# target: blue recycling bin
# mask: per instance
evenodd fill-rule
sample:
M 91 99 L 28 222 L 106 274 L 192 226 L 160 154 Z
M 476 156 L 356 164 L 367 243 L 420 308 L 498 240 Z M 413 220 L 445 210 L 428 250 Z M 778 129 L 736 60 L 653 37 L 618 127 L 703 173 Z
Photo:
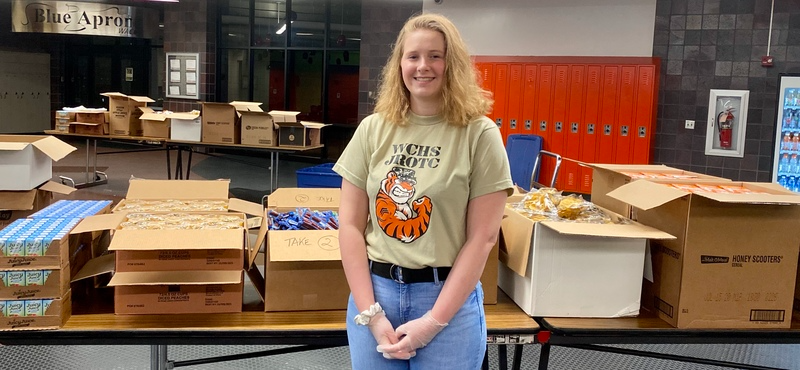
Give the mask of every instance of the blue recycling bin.
M 327 163 L 325 164 L 303 168 L 296 171 L 297 183 L 297 187 L 302 188 L 341 188 L 342 177 L 331 169 L 335 163 Z

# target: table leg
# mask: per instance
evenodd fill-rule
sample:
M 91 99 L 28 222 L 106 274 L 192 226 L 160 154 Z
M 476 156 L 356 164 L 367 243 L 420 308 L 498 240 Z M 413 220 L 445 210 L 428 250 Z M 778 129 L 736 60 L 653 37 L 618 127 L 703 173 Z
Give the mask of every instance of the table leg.
M 483 370 L 487 370 L 491 369 L 489 367 L 488 357 L 489 353 L 489 347 L 487 344 L 486 349 L 485 356 L 484 356 L 482 365 L 481 369 Z
M 86 140 L 86 154 L 85 175 L 85 183 L 88 184 L 93 180 L 90 177 L 89 167 L 90 159 L 90 140 L 88 137 Z M 94 173 L 92 173 L 91 176 L 94 177 Z M 95 145 L 95 149 L 96 151 L 96 147 Z
M 547 370 L 549 365 L 550 345 L 551 347 L 550 343 L 542 343 L 542 345 L 539 360 L 539 365 L 538 369 L 541 370 Z
M 151 370 L 165 370 L 168 368 L 167 351 L 167 345 L 151 345 Z
M 507 364 L 507 345 L 503 344 L 502 345 L 498 345 L 498 365 L 499 369 L 503 370 L 507 370 L 508 369 Z
M 167 145 L 165 149 L 166 155 L 167 170 L 168 180 L 170 180 L 172 179 L 171 174 L 171 156 L 170 154 L 171 150 L 169 146 Z
M 186 171 L 186 175 L 185 179 L 188 180 L 189 178 L 190 173 L 192 164 L 192 158 L 193 148 L 190 147 L 189 149 L 189 153 L 187 163 Z
M 182 157 L 183 147 L 178 147 L 177 157 L 176 160 L 176 164 L 175 179 L 182 179 L 182 165 L 183 161 Z
M 513 360 L 512 365 L 512 369 L 515 370 L 520 370 L 521 368 L 521 363 L 524 347 L 524 346 L 520 344 L 517 344 L 513 347 L 515 348 Z

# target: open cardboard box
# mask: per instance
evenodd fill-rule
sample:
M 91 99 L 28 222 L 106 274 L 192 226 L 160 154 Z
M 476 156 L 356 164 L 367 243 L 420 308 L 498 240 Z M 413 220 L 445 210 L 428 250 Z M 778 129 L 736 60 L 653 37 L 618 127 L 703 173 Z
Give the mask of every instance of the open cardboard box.
M 550 221 L 535 222 L 507 205 L 501 227 L 505 243 L 499 253 L 500 264 L 498 286 L 530 316 L 571 317 L 616 317 L 635 316 L 639 312 L 646 243 L 648 239 L 668 239 L 674 237 L 664 232 L 630 221 L 626 224 L 596 224 Z M 620 215 L 604 210 L 615 221 L 624 220 Z M 521 200 L 511 197 L 509 203 Z
M 66 267 L 57 269 L 36 269 L 20 268 L 5 270 L 0 272 L 5 274 L 3 280 L 8 282 L 5 284 L 0 284 L 0 300 L 41 299 L 51 299 L 63 297 L 70 290 L 70 269 L 68 265 Z M 37 283 L 31 283 L 32 279 L 36 279 Z
M 152 99 L 145 96 L 130 96 L 117 92 L 109 92 L 100 94 L 109 98 L 109 132 L 111 135 L 142 136 L 142 128 L 140 118 L 142 111 L 136 108 L 145 106 L 149 103 L 156 102 Z
M 317 146 L 321 145 L 321 129 L 331 125 L 322 123 L 302 121 L 300 122 L 284 122 L 278 123 L 279 130 L 278 139 L 279 146 L 286 147 L 298 147 Z
M 718 185 L 739 186 L 764 194 L 725 194 L 705 192 L 693 193 L 645 180 L 639 180 L 620 187 L 607 195 L 612 198 L 632 205 L 638 222 L 656 227 L 674 235 L 677 239 L 653 241 L 651 245 L 653 276 L 653 283 L 646 282 L 644 304 L 655 308 L 661 318 L 678 328 L 706 328 L 723 329 L 746 328 L 789 328 L 791 324 L 791 313 L 797 273 L 800 230 L 796 225 L 800 215 L 800 196 L 771 183 L 719 182 Z
M 643 179 L 662 183 L 687 180 L 699 183 L 707 181 L 715 182 L 731 180 L 683 170 L 662 165 L 650 165 L 636 164 L 632 165 L 620 164 L 604 164 L 580 163 L 592 168 L 591 200 L 595 204 L 627 217 L 631 217 L 629 205 L 625 203 L 610 197 L 607 194 L 615 189 L 632 181 Z M 640 173 L 642 178 L 636 178 L 630 175 Z
M 70 153 L 78 149 L 52 136 L 26 135 L 0 135 L 0 190 L 20 190 L 25 191 L 35 189 L 52 178 L 52 162 L 60 160 Z
M 112 212 L 128 212 L 125 208 L 128 200 L 179 200 L 187 202 L 206 200 L 226 202 L 228 210 L 240 212 L 252 215 L 263 215 L 263 207 L 259 204 L 229 197 L 230 180 L 164 180 L 130 179 L 126 197 L 115 206 Z
M 140 118 L 142 127 L 142 136 L 146 137 L 165 138 L 170 138 L 172 130 L 172 125 L 179 120 L 187 121 L 191 122 L 199 117 L 199 112 L 195 113 L 191 112 L 157 112 L 148 107 L 139 107 L 138 109 L 142 111 Z
M 43 313 L 39 316 L 0 316 L 0 331 L 19 330 L 32 330 L 57 329 L 63 326 L 71 315 L 71 291 L 68 291 L 66 295 L 58 299 L 54 299 Z M 25 300 L 18 300 L 4 301 L 0 299 L 0 305 L 16 306 L 23 305 L 24 310 Z M 13 310 L 17 311 L 20 309 L 16 308 Z
M 17 219 L 24 218 L 35 213 L 51 204 L 54 193 L 65 195 L 72 194 L 76 189 L 53 181 L 49 181 L 35 189 L 24 191 L 0 191 L 0 229 L 1 229 Z
M 338 230 L 269 230 L 267 234 L 265 265 L 265 278 L 266 282 L 264 299 L 266 311 L 292 311 L 346 309 L 348 296 L 350 291 L 343 271 L 339 249 Z M 313 210 L 329 210 L 338 211 L 340 199 L 340 189 L 328 188 L 278 188 L 268 198 L 268 209 L 280 212 L 293 211 L 298 208 L 307 208 Z

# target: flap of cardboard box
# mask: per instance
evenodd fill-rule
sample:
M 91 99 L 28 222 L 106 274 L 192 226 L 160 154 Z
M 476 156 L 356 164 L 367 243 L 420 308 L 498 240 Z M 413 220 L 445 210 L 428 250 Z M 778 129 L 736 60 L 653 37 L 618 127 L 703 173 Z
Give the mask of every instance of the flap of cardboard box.
M 96 126 L 104 124 L 105 123 L 99 123 L 83 122 L 79 122 L 75 121 L 77 122 L 72 122 L 68 123 L 71 125 L 75 125 L 92 126 Z
M 121 250 L 132 250 L 136 251 L 149 250 L 174 250 L 179 249 L 184 250 L 217 249 L 242 249 L 244 245 L 244 234 L 243 229 L 221 229 L 167 230 L 146 230 L 124 229 L 115 231 L 108 249 L 112 251 Z
M 721 193 L 701 191 L 693 192 L 672 187 L 666 184 L 660 184 L 643 180 L 629 183 L 609 192 L 608 196 L 644 210 L 655 208 L 673 200 L 692 194 L 720 202 L 728 203 L 757 204 L 791 205 L 800 204 L 800 196 L 794 194 L 785 189 L 779 189 L 774 186 L 757 183 L 722 181 L 717 182 L 720 186 L 740 187 L 751 191 L 754 193 Z M 715 185 L 710 181 L 697 182 L 704 185 Z M 691 185 L 691 182 L 680 181 L 675 183 Z
M 231 101 L 230 105 L 234 106 L 238 112 L 264 112 L 259 106 L 263 103 L 259 102 L 235 101 Z
M 159 285 L 195 285 L 218 284 L 237 284 L 242 282 L 242 270 L 236 271 L 159 271 L 137 272 L 120 272 L 115 274 L 107 285 L 109 286 Z
M 73 228 L 70 234 L 79 234 L 85 232 L 108 230 L 115 229 L 117 225 L 118 225 L 126 219 L 127 215 L 124 213 L 109 213 L 111 214 L 106 214 L 90 216 L 85 218 Z
M 92 259 L 86 262 L 83 268 L 72 278 L 71 282 L 75 282 L 92 277 L 115 272 L 115 254 L 111 254 L 109 253 Z
M 229 211 L 239 212 L 254 216 L 262 217 L 265 216 L 265 211 L 263 206 L 259 203 L 251 202 L 236 198 L 231 198 L 228 203 L 228 207 Z
M 304 261 L 331 261 L 342 260 L 339 249 L 338 230 L 274 230 L 267 233 L 268 242 L 269 260 L 273 262 Z
M 38 190 L 42 190 L 66 195 L 75 191 L 77 189 L 51 181 L 48 181 L 36 189 L 25 191 L 0 191 L 0 210 L 31 210 L 33 209 Z
M 595 170 L 608 171 L 621 174 L 630 177 L 636 175 L 638 179 L 644 178 L 648 179 L 671 180 L 712 179 L 719 181 L 731 181 L 731 180 L 709 175 L 687 171 L 680 169 L 671 167 L 664 165 L 632 165 L 610 164 L 585 164 Z
M 200 116 L 200 112 L 198 111 L 194 111 L 190 112 L 174 112 L 169 114 L 168 117 L 173 120 L 192 120 L 196 119 Z
M 254 264 L 259 251 L 262 245 L 264 244 L 268 230 L 266 222 L 268 217 L 260 217 L 260 223 L 256 239 L 253 244 L 249 245 L 246 258 L 247 266 L 246 264 L 245 269 L 249 269 L 253 267 Z
M 57 161 L 63 158 L 70 153 L 78 149 L 64 142 L 53 136 L 29 135 L 0 135 L 0 150 L 24 150 L 28 145 L 32 145 L 41 151 L 53 160 Z
M 273 209 L 290 208 L 303 207 L 307 208 L 329 210 L 338 209 L 340 202 L 340 196 L 341 190 L 338 188 L 278 188 L 268 196 L 268 208 Z
M 148 107 L 138 107 L 143 112 L 139 119 L 143 120 L 156 121 L 160 121 L 162 122 L 171 117 L 163 112 L 157 112 Z
M 521 214 L 515 211 L 507 205 L 504 211 L 504 217 L 501 223 L 501 229 L 505 243 L 505 248 L 501 248 L 499 255 L 499 260 L 521 276 L 526 276 L 528 259 L 531 251 L 531 244 L 535 223 Z
M 112 99 L 121 99 L 132 100 L 138 102 L 143 102 L 147 103 L 151 102 L 155 102 L 154 100 L 148 97 L 144 96 L 129 96 L 125 94 L 117 92 L 109 92 L 105 93 L 102 93 L 99 95 L 108 97 Z
M 194 199 L 217 200 L 227 200 L 230 180 L 155 180 L 133 179 L 129 181 L 129 186 L 126 198 L 131 199 L 148 199 L 152 200 L 165 199 Z
M 268 112 L 273 118 L 275 122 L 296 122 L 297 120 L 296 116 L 302 112 L 290 111 L 272 110 Z
M 675 237 L 669 234 L 651 227 L 633 222 L 626 224 L 604 224 L 582 223 L 568 222 L 546 221 L 542 221 L 541 224 L 561 234 L 597 236 L 602 237 L 629 238 L 666 239 L 675 239 Z
M 330 124 L 326 124 L 317 122 L 303 121 L 300 122 L 304 127 L 312 129 L 320 129 L 327 126 L 330 126 Z

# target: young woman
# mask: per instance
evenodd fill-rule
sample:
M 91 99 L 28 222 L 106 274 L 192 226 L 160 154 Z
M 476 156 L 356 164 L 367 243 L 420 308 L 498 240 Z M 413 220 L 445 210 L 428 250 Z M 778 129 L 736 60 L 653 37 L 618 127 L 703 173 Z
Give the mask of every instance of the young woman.
M 482 289 L 479 282 L 488 255 L 497 239 L 505 201 L 512 188 L 509 166 L 499 130 L 485 115 L 493 104 L 487 92 L 481 89 L 466 46 L 455 26 L 442 15 L 423 14 L 410 18 L 402 29 L 382 73 L 382 83 L 374 114 L 363 120 L 334 168 L 343 178 L 340 211 L 340 245 L 343 265 L 351 291 L 348 308 L 347 330 L 353 369 L 479 369 L 485 353 L 486 330 Z

